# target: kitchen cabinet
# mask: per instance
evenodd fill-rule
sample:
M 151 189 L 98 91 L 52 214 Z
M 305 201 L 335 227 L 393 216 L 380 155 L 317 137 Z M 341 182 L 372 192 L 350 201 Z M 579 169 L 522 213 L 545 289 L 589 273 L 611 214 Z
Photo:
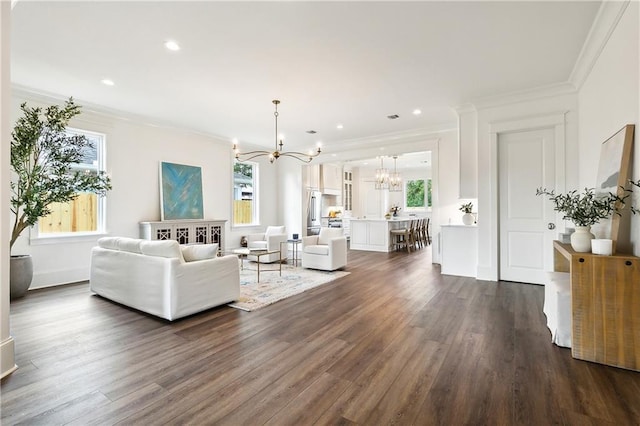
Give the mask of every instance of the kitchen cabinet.
M 477 236 L 478 230 L 476 225 L 441 225 L 441 274 L 450 275 L 476 277 L 477 273 Z
M 310 189 L 319 190 L 321 185 L 320 172 L 320 165 L 315 164 L 313 165 L 309 165 L 304 167 L 304 174 L 303 178 L 305 187 Z
M 343 172 L 343 187 L 342 196 L 343 200 L 342 202 L 345 211 L 353 211 L 353 171 L 345 169 Z
M 342 179 L 342 170 L 339 166 L 331 164 L 322 164 L 321 167 L 321 171 L 320 175 L 321 179 L 321 190 L 324 194 L 337 195 L 341 195 Z

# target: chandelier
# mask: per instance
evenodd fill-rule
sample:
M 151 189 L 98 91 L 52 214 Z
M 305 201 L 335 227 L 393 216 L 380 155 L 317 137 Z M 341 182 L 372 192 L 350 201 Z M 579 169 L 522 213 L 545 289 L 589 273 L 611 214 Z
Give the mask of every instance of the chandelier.
M 282 137 L 278 135 L 278 109 L 279 100 L 273 100 L 272 102 L 275 106 L 275 110 L 274 114 L 275 120 L 275 147 L 274 151 L 259 150 L 242 153 L 239 150 L 237 142 L 233 142 L 233 149 L 236 160 L 241 162 L 250 160 L 260 156 L 268 156 L 271 164 L 280 157 L 292 157 L 306 163 L 310 162 L 322 152 L 319 144 L 315 152 L 311 151 L 307 154 L 300 152 L 296 152 L 292 151 L 288 152 L 283 151 L 283 144 Z
M 383 161 L 383 157 L 380 157 L 380 168 L 376 169 L 375 180 L 375 189 L 380 190 L 385 190 L 389 188 L 389 176 L 388 169 L 384 168 Z
M 397 156 L 393 156 L 394 162 L 394 172 L 389 175 L 389 192 L 401 192 L 403 188 L 402 187 L 402 180 L 401 176 L 397 171 Z

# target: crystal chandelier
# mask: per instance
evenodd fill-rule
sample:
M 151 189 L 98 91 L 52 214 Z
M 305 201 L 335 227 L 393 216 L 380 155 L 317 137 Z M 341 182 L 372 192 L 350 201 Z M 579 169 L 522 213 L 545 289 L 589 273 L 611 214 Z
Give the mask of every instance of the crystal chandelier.
M 397 156 L 393 156 L 394 162 L 394 172 L 389 175 L 389 192 L 401 192 L 403 188 L 402 187 L 402 180 L 401 176 L 397 171 Z
M 278 131 L 278 116 L 279 114 L 277 109 L 280 102 L 279 100 L 273 100 L 272 102 L 275 106 L 275 110 L 274 114 L 275 118 L 275 147 L 274 151 L 259 150 L 242 153 L 239 150 L 237 142 L 234 141 L 233 148 L 236 160 L 241 162 L 250 160 L 260 156 L 268 156 L 271 164 L 280 157 L 292 157 L 306 163 L 310 162 L 322 152 L 319 144 L 315 152 L 311 151 L 307 154 L 300 152 L 287 152 L 283 151 L 283 144 L 282 137 L 279 138 Z
M 389 176 L 388 169 L 384 168 L 383 161 L 383 157 L 380 157 L 380 168 L 376 169 L 375 182 L 375 189 L 380 190 L 385 190 L 389 188 Z

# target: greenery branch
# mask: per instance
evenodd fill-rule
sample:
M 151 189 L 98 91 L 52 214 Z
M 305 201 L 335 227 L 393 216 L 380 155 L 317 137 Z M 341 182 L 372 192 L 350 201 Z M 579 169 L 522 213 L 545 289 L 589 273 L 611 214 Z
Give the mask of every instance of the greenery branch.
M 621 211 L 625 208 L 625 201 L 631 195 L 631 190 L 620 187 L 617 195 L 611 192 L 596 194 L 593 188 L 585 188 L 583 193 L 578 193 L 577 189 L 564 194 L 557 194 L 544 188 L 538 188 L 535 195 L 546 195 L 555 205 L 554 210 L 564 214 L 563 219 L 570 220 L 577 226 L 590 226 L 596 224 L 601 220 L 611 217 L 614 214 L 621 215 Z M 632 212 L 636 209 L 631 207 Z
M 472 201 L 468 203 L 462 204 L 459 209 L 461 211 L 465 213 L 472 213 L 473 205 Z
M 10 184 L 11 190 L 11 212 L 14 218 L 10 243 L 10 249 L 25 228 L 35 225 L 38 219 L 51 213 L 49 206 L 53 203 L 62 203 L 72 201 L 82 192 L 91 192 L 103 197 L 111 187 L 110 179 L 104 172 L 92 173 L 88 171 L 74 169 L 74 165 L 82 161 L 87 149 L 94 148 L 92 142 L 82 135 L 70 135 L 66 133 L 66 128 L 70 120 L 81 112 L 71 97 L 62 107 L 53 105 L 43 110 L 41 107 L 31 108 L 24 103 L 20 107 L 24 115 L 18 119 L 12 132 L 10 162 L 14 173 Z

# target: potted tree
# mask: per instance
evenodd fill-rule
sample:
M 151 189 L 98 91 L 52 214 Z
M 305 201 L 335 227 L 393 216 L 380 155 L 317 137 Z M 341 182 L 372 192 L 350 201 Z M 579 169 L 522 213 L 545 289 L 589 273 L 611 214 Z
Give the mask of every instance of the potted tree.
M 572 221 L 576 227 L 574 232 L 571 236 L 571 244 L 573 249 L 577 252 L 591 252 L 591 240 L 594 236 L 590 231 L 591 226 L 596 224 L 603 219 L 609 218 L 614 214 L 621 215 L 621 211 L 625 206 L 625 201 L 629 196 L 631 191 L 621 188 L 620 192 L 621 196 L 609 192 L 596 194 L 593 188 L 585 188 L 581 194 L 576 189 L 565 194 L 557 194 L 544 188 L 538 188 L 535 195 L 546 195 L 555 205 L 554 210 L 563 213 L 563 219 Z
M 110 178 L 102 172 L 95 174 L 73 169 L 73 165 L 82 161 L 87 149 L 93 148 L 92 143 L 82 135 L 71 135 L 66 132 L 67 125 L 72 118 L 80 113 L 80 107 L 71 98 L 62 106 L 50 106 L 44 109 L 38 107 L 32 108 L 23 103 L 20 107 L 23 114 L 17 121 L 12 132 L 10 161 L 13 172 L 10 185 L 11 189 L 11 212 L 14 219 L 10 242 L 10 251 L 18 238 L 25 229 L 34 225 L 38 219 L 51 213 L 50 207 L 52 203 L 73 201 L 80 192 L 91 192 L 103 196 L 111 187 Z M 33 269 L 31 255 L 12 255 L 10 262 L 10 295 L 12 299 L 23 296 L 31 284 Z

